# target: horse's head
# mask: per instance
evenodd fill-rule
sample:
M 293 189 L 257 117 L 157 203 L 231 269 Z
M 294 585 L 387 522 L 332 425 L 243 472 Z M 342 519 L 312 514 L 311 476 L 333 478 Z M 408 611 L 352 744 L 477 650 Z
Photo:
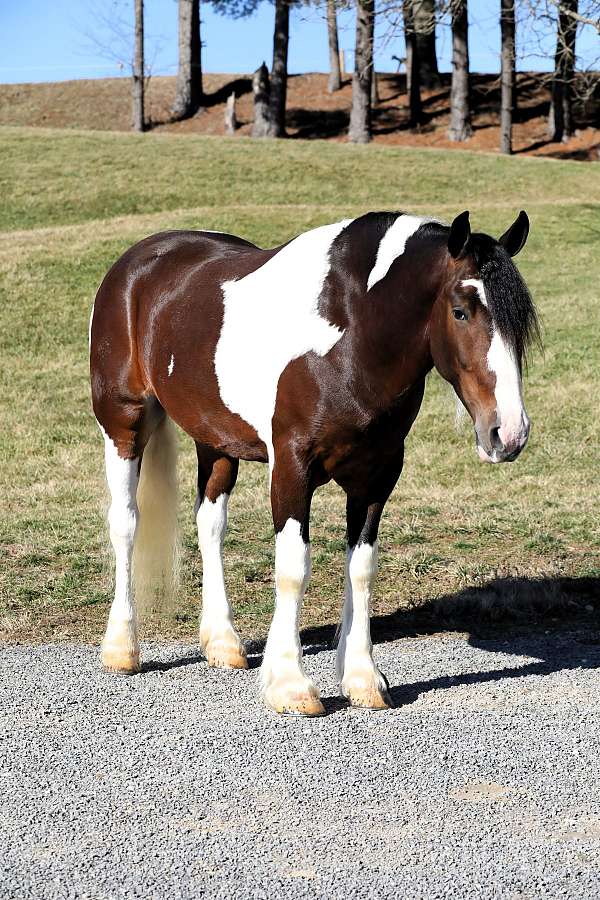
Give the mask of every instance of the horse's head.
M 453 221 L 448 236 L 446 273 L 434 306 L 430 330 L 432 356 L 436 367 L 442 376 L 451 383 L 474 423 L 479 457 L 486 462 L 513 461 L 527 443 L 530 427 L 522 396 L 522 365 L 528 345 L 537 332 L 536 313 L 528 290 L 511 258 L 521 250 L 528 236 L 529 219 L 523 210 L 513 224 L 497 241 L 486 234 L 471 233 L 468 212 L 464 212 Z

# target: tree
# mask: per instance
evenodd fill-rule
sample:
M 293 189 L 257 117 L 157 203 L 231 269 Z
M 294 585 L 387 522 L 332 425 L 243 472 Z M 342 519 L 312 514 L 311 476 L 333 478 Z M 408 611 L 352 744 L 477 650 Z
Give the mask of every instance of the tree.
M 327 17 L 330 70 L 328 81 L 328 92 L 332 93 L 341 89 L 341 75 L 337 21 L 335 0 L 327 0 Z
M 464 141 L 472 136 L 469 90 L 468 18 L 467 0 L 452 0 L 451 5 L 452 39 L 452 73 L 450 123 L 448 136 L 451 141 Z
M 560 0 L 558 8 L 557 35 L 554 74 L 552 84 L 552 97 L 549 120 L 549 135 L 553 141 L 566 141 L 572 136 L 574 129 L 572 106 L 578 5 L 578 0 Z
M 273 58 L 269 91 L 259 89 L 261 109 L 260 137 L 285 137 L 285 124 L 288 70 L 289 20 L 290 6 L 295 0 L 274 0 L 275 12 L 273 38 Z M 242 18 L 253 14 L 262 0 L 212 0 L 215 11 L 222 15 Z M 269 103 L 268 115 L 265 114 L 264 101 L 268 97 Z M 259 69 L 255 74 L 258 78 Z
M 418 53 L 419 73 L 421 86 L 427 88 L 440 87 L 441 81 L 439 74 L 436 49 L 436 35 L 435 31 L 436 25 L 435 0 L 412 0 L 414 28 L 414 38 Z
M 371 86 L 373 66 L 373 53 L 374 19 L 375 14 L 374 0 L 356 0 L 356 27 L 355 50 L 355 63 L 352 88 L 352 104 L 349 131 L 349 140 L 358 143 L 368 143 L 371 139 Z
M 515 96 L 515 9 L 514 0 L 501 0 L 501 113 L 500 136 L 500 151 L 507 154 L 512 153 L 512 135 L 513 115 Z
M 261 138 L 269 136 L 270 124 L 270 87 L 269 72 L 264 60 L 262 64 L 253 74 L 252 84 L 254 99 L 254 119 L 252 129 L 252 136 Z
M 134 0 L 135 26 L 135 43 L 133 69 L 132 98 L 133 102 L 133 126 L 136 131 L 144 132 L 145 124 L 144 101 L 144 7 L 143 0 Z
M 419 48 L 415 38 L 414 9 L 412 0 L 404 0 L 402 5 L 406 51 L 407 94 L 409 98 L 410 126 L 416 129 L 422 122 L 423 117 L 422 108 L 420 72 Z
M 178 16 L 179 20 L 179 61 L 176 85 L 176 95 L 173 108 L 173 115 L 178 118 L 184 118 L 194 115 L 202 105 L 203 93 L 201 59 L 200 14 L 200 0 L 179 0 Z
M 268 136 L 273 137 L 285 137 L 285 123 L 287 84 L 287 70 L 289 35 L 289 5 L 288 0 L 275 0 L 275 17 L 273 47 L 273 61 L 270 84 L 270 119 Z

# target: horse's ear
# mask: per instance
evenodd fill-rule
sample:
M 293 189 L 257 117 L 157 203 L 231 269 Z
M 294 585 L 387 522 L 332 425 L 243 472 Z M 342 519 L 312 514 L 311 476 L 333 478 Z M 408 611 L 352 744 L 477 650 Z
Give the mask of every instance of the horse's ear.
M 448 239 L 448 250 L 452 257 L 459 258 L 465 254 L 471 233 L 469 218 L 469 211 L 464 211 L 455 218 L 452 222 Z
M 525 244 L 529 231 L 529 220 L 527 214 L 522 210 L 515 221 L 505 233 L 499 238 L 499 242 L 505 249 L 510 256 L 513 257 L 518 254 Z

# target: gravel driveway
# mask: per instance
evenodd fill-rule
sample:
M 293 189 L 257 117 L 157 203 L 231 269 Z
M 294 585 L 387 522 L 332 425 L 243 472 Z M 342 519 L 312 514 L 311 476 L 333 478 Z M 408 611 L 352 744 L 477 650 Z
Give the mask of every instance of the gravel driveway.
M 390 681 L 396 709 L 374 714 L 346 708 L 336 698 L 332 652 L 322 647 L 307 648 L 306 666 L 323 690 L 328 716 L 313 720 L 278 718 L 264 709 L 256 695 L 257 671 L 229 673 L 209 669 L 191 645 L 144 645 L 145 671 L 128 679 L 100 672 L 97 649 L 85 646 L 0 647 L 0 897 L 75 898 L 283 897 L 396 898 L 480 897 L 484 898 L 600 897 L 600 638 L 590 631 L 521 635 L 504 639 L 478 640 L 459 633 L 400 639 L 376 647 L 376 657 Z

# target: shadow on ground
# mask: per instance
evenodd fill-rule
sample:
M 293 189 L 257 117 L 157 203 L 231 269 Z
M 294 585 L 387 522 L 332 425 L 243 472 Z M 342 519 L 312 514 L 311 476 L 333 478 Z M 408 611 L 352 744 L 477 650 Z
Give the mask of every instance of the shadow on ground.
M 390 687 L 390 693 L 395 706 L 410 704 L 425 692 L 535 675 L 546 675 L 566 669 L 595 668 L 599 666 L 600 628 L 597 616 L 600 605 L 600 578 L 497 578 L 481 586 L 468 588 L 418 605 L 373 617 L 371 621 L 372 636 L 375 645 L 400 639 L 467 632 L 470 645 L 492 652 L 537 657 L 534 662 L 487 671 L 443 676 L 424 681 Z M 335 626 L 327 626 L 305 629 L 300 633 L 306 656 L 330 650 L 335 646 Z M 177 660 L 146 663 L 143 671 L 164 671 L 197 663 L 204 658 L 198 651 Z M 247 643 L 250 668 L 260 667 L 265 641 L 261 640 Z M 323 701 L 328 715 L 346 704 L 340 697 L 324 697 Z M 569 632 L 569 640 L 565 642 L 565 631 Z

